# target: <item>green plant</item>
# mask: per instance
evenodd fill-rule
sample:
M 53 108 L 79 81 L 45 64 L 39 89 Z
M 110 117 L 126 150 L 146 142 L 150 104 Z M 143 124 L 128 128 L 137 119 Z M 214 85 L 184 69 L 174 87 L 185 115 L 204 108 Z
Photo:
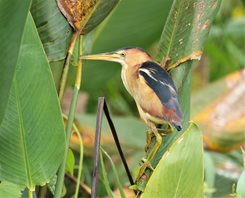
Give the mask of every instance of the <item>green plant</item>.
M 163 137 L 163 143 L 152 164 L 156 168 L 153 172 L 146 170 L 146 177 L 136 184 L 137 189 L 145 192 L 137 194 L 146 197 L 153 194 L 157 197 L 164 195 L 178 197 L 185 196 L 202 197 L 205 192 L 203 185 L 204 176 L 202 143 L 200 131 L 194 123 L 189 124 L 190 114 L 191 70 L 197 59 L 201 57 L 204 43 L 207 38 L 211 24 L 216 15 L 220 4 L 220 0 L 210 0 L 206 1 L 198 0 L 157 0 L 153 2 L 145 0 L 125 1 L 111 0 L 89 0 L 83 1 L 82 8 L 78 3 L 75 11 L 81 15 L 73 20 L 71 7 L 63 6 L 62 14 L 55 0 L 26 0 L 22 2 L 0 2 L 0 24 L 1 28 L 0 33 L 0 166 L 0 197 L 20 197 L 22 193 L 29 189 L 29 198 L 35 194 L 42 197 L 54 193 L 54 197 L 61 197 L 65 182 L 67 196 L 87 197 L 90 192 L 90 188 L 84 184 L 91 185 L 91 143 L 86 143 L 86 137 L 91 136 L 95 116 L 75 114 L 76 105 L 82 80 L 81 90 L 88 92 L 90 97 L 87 107 L 89 113 L 94 113 L 98 96 L 106 95 L 111 112 L 122 115 L 133 115 L 137 112 L 134 104 L 120 82 L 120 67 L 110 63 L 85 63 L 83 67 L 80 54 L 108 51 L 123 47 L 134 45 L 148 49 L 157 62 L 161 63 L 168 58 L 170 58 L 167 68 L 170 72 L 178 88 L 184 117 L 184 130 L 180 133 L 174 132 Z M 212 74 L 210 79 L 214 80 L 219 77 L 241 67 L 244 63 L 242 56 L 244 47 L 233 43 L 242 38 L 243 32 L 238 26 L 245 21 L 236 22 L 232 21 L 226 24 L 226 33 L 222 32 L 222 19 L 219 15 L 206 46 L 208 52 L 205 56 L 209 57 L 212 62 Z M 108 194 L 113 197 L 113 190 L 119 188 L 121 195 L 127 197 L 128 193 L 122 186 L 128 183 L 115 147 L 109 146 L 104 143 L 112 144 L 113 140 L 108 137 L 108 126 L 103 124 L 102 147 L 110 152 L 103 152 L 107 158 L 101 159 L 102 171 L 101 183 L 106 185 L 99 185 L 98 194 L 99 198 Z M 129 163 L 131 172 L 137 168 L 139 160 L 145 155 L 142 151 L 145 141 L 142 134 L 147 128 L 135 118 L 121 118 L 113 115 L 114 123 L 119 132 L 119 136 Z M 74 87 L 69 116 L 64 125 L 64 121 L 60 106 L 63 96 L 65 85 Z M 205 166 L 206 174 L 208 188 L 213 188 L 216 180 L 212 177 L 215 170 L 215 163 L 211 160 L 218 158 L 216 154 L 206 152 L 209 163 Z M 85 140 L 74 143 L 73 130 L 82 132 Z M 225 64 L 226 71 L 215 76 L 217 69 L 214 64 Z M 75 158 L 66 157 L 70 145 Z M 221 44 L 226 50 L 215 54 Z M 74 183 L 69 182 L 71 178 L 77 183 L 76 190 L 73 190 Z M 113 175 L 109 171 L 105 174 L 108 166 L 113 168 Z M 241 164 L 233 155 L 233 163 Z M 78 163 L 80 157 L 79 170 L 73 165 Z M 217 41 L 220 35 L 225 42 Z M 71 172 L 79 173 L 77 179 Z M 60 8 L 65 1 L 58 1 Z M 207 191 L 207 196 L 212 197 L 211 191 Z M 78 127 L 73 124 L 77 117 Z M 195 155 L 191 152 L 195 145 Z M 113 9 L 112 15 L 105 19 Z M 77 144 L 81 145 L 81 149 L 77 149 Z M 244 181 L 240 178 L 239 185 Z M 242 192 L 239 186 L 238 193 Z M 233 68 L 228 67 L 232 64 Z

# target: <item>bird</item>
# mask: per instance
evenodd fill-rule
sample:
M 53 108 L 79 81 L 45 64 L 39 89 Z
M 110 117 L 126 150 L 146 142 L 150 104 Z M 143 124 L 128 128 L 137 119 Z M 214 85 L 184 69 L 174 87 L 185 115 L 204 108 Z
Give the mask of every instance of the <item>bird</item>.
M 110 52 L 81 56 L 81 59 L 92 60 L 100 60 L 116 62 L 122 64 L 121 75 L 123 83 L 126 89 L 135 101 L 137 107 L 141 118 L 146 124 L 150 130 L 150 132 L 147 136 L 147 144 L 151 142 L 152 135 L 156 137 L 156 142 L 145 161 L 145 163 L 140 170 L 139 178 L 141 176 L 147 167 L 153 169 L 150 164 L 150 163 L 161 144 L 162 138 L 157 129 L 157 125 L 168 124 L 172 130 L 173 126 L 179 131 L 182 129 L 182 114 L 176 87 L 169 73 L 155 61 L 152 58 L 145 50 L 137 47 L 127 47 Z

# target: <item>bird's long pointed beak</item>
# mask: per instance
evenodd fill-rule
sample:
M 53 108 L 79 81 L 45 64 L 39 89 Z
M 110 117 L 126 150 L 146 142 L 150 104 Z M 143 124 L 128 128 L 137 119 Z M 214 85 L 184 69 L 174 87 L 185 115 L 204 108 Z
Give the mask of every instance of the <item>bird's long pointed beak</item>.
M 114 52 L 110 52 L 106 53 L 103 53 L 91 55 L 87 55 L 79 57 L 82 59 L 91 60 L 102 60 L 109 61 L 118 62 L 122 62 L 120 61 L 121 59 L 120 54 L 118 54 Z

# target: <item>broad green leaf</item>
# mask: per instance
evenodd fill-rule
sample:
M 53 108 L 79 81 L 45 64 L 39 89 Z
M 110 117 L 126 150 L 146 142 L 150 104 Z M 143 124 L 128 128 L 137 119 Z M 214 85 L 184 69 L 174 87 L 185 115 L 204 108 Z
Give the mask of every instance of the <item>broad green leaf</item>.
M 60 11 L 55 0 L 33 0 L 31 11 L 34 20 L 40 37 L 49 61 L 55 61 L 64 59 L 66 56 L 67 50 L 70 40 L 72 33 L 72 29 L 67 21 Z
M 49 181 L 51 177 L 55 174 L 63 158 L 65 142 L 65 133 L 57 96 L 50 68 L 32 18 L 29 13 L 25 28 L 22 42 L 14 77 L 11 86 L 10 95 L 2 123 L 0 125 L 0 180 L 5 180 L 23 187 L 27 187 L 33 191 L 36 185 L 42 185 Z
M 0 197 L 3 198 L 20 198 L 21 196 L 21 191 L 24 189 L 21 189 L 18 185 L 8 182 L 4 181 L 0 183 Z
M 0 94 L 0 122 L 1 124 L 4 114 L 4 113 L 8 99 L 11 86 L 11 81 L 12 81 L 16 65 L 18 55 L 23 34 L 24 27 L 29 9 L 31 1 L 29 0 L 25 0 L 21 1 L 18 1 L 14 3 L 11 1 L 0 1 L 0 42 Z
M 214 159 L 213 161 L 212 157 L 209 152 L 205 152 L 204 155 L 204 160 L 205 178 L 206 190 L 204 187 L 204 192 L 207 198 L 211 198 L 213 197 L 212 195 L 215 190 L 214 188 L 215 182 L 215 168 Z
M 245 183 L 245 171 L 244 169 L 239 179 L 237 184 L 237 188 L 236 190 L 237 196 L 238 198 L 242 198 L 245 197 L 245 187 L 244 189 Z
M 73 152 L 70 148 L 68 151 L 66 163 L 66 170 L 69 174 L 73 175 L 74 173 L 75 159 Z
M 147 184 L 144 193 L 142 194 L 142 198 L 155 197 L 169 197 L 173 198 L 186 197 L 197 197 L 195 198 L 203 197 L 203 182 L 204 178 L 203 159 L 203 151 L 201 134 L 197 126 L 192 122 L 189 127 L 174 143 L 169 149 L 162 157 L 159 163 L 156 167 Z
M 92 30 L 104 20 L 118 3 L 119 3 L 119 0 L 99 0 L 95 10 L 89 19 L 82 32 L 83 34 L 87 34 L 88 33 Z
M 36 25 L 41 39 L 46 53 L 48 57 L 49 61 L 54 61 L 63 60 L 66 56 L 67 50 L 71 37 L 73 31 L 71 27 L 68 22 L 59 9 L 55 0 L 33 0 L 31 12 L 33 16 Z M 116 5 L 120 0 L 99 0 L 98 4 L 95 10 L 84 29 L 83 34 L 87 33 L 97 26 L 110 12 Z
M 210 0 L 206 1 L 200 0 L 175 0 L 172 7 L 171 12 L 165 25 L 159 44 L 159 49 L 158 54 L 156 59 L 160 62 L 162 62 L 163 58 L 167 57 L 171 58 L 170 63 L 173 64 L 182 58 L 203 49 L 203 44 L 206 39 L 209 32 L 210 26 L 217 11 L 219 7 L 220 1 L 218 0 Z

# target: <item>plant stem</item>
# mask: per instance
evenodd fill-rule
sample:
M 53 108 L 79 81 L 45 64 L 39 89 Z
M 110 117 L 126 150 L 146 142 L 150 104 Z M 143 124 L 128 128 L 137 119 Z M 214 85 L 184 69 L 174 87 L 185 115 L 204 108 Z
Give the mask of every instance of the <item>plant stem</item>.
M 78 196 L 80 183 L 82 170 L 83 156 L 83 145 L 82 138 L 80 134 L 78 129 L 75 124 L 73 124 L 73 128 L 74 128 L 76 134 L 77 134 L 79 141 L 80 147 L 80 151 L 79 166 L 77 179 L 76 184 L 76 186 L 74 198 L 77 198 Z
M 97 116 L 96 121 L 96 130 L 95 135 L 94 150 L 93 169 L 92 186 L 91 198 L 96 198 L 97 196 L 98 178 L 99 161 L 100 157 L 100 143 L 102 124 L 103 109 L 104 103 L 104 97 L 99 97 L 98 104 Z
M 67 172 L 65 175 L 69 178 L 67 179 L 71 179 L 70 180 L 77 183 L 78 182 L 80 187 L 85 191 L 82 192 L 88 193 L 86 194 L 91 195 L 91 188 L 84 183 L 80 182 L 82 181 L 79 182 L 76 177 L 73 176 L 68 174 Z
M 59 100 L 61 101 L 64 94 L 64 91 L 67 79 L 69 68 L 71 55 L 73 54 L 74 49 L 76 42 L 79 37 L 80 33 L 80 31 L 76 31 L 78 32 L 75 32 L 72 38 L 69 46 L 67 55 L 65 63 L 63 70 L 61 79 L 59 92 L 58 97 L 59 95 Z
M 28 191 L 28 198 L 33 198 L 33 191 L 29 190 Z
M 79 91 L 81 82 L 82 61 L 83 60 L 78 60 L 77 72 L 76 79 L 76 83 L 74 88 L 73 95 L 70 108 L 67 124 L 66 129 L 66 141 L 65 156 L 63 161 L 58 171 L 57 181 L 55 191 L 54 198 L 59 198 L 61 197 L 64 180 L 65 170 L 66 163 L 68 150 L 69 146 L 70 139 L 73 125 L 74 118 L 75 116 L 75 112 L 78 96 Z M 81 36 L 79 42 L 82 42 L 82 38 Z M 80 52 L 80 47 L 79 50 Z

